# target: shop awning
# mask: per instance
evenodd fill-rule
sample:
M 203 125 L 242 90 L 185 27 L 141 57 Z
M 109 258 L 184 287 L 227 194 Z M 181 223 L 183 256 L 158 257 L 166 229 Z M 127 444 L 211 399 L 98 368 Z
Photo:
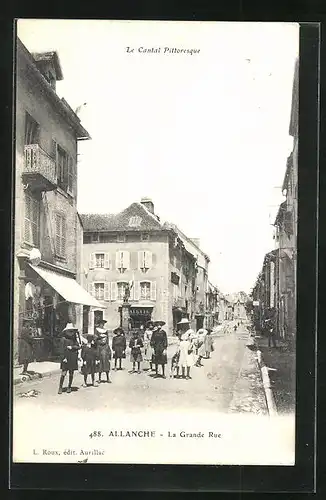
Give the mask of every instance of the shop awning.
M 34 266 L 30 264 L 30 267 L 44 280 L 58 293 L 67 301 L 72 303 L 90 306 L 98 308 L 105 309 L 102 305 L 83 288 L 73 279 L 59 274 L 52 271 L 46 270 L 42 268 Z

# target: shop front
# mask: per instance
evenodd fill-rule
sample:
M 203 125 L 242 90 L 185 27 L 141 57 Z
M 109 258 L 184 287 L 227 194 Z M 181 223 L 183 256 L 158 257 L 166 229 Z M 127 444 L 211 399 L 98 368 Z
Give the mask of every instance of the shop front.
M 68 322 L 74 324 L 80 329 L 82 321 L 81 305 L 88 307 L 101 308 L 99 303 L 71 277 L 38 265 L 26 263 L 24 267 L 24 274 L 20 281 L 21 291 L 20 295 L 19 322 L 19 329 L 25 317 L 33 320 L 32 326 L 34 339 L 33 348 L 35 361 L 56 360 L 59 355 L 60 338 L 62 331 Z
M 147 322 L 151 320 L 152 320 L 153 306 L 143 306 L 139 305 L 135 306 L 131 305 L 130 308 L 130 328 L 131 330 L 140 328 L 141 324 L 145 327 Z

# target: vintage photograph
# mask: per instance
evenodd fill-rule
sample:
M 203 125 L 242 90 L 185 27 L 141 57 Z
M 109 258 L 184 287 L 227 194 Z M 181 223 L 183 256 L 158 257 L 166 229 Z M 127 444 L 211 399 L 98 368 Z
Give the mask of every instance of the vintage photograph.
M 16 26 L 15 75 L 14 237 L 13 262 L 12 345 L 13 461 L 17 463 L 76 463 L 252 465 L 295 465 L 295 438 L 296 266 L 297 256 L 299 25 L 295 23 L 271 23 L 18 19 Z

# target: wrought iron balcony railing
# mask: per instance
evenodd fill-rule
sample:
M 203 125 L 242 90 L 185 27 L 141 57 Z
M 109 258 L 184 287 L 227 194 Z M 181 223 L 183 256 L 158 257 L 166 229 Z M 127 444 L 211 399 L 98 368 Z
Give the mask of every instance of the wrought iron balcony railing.
M 57 183 L 56 172 L 56 161 L 48 155 L 38 144 L 33 144 L 31 145 L 26 145 L 24 150 L 25 156 L 25 161 L 23 174 L 25 181 L 33 188 L 42 191 L 49 191 L 55 189 Z

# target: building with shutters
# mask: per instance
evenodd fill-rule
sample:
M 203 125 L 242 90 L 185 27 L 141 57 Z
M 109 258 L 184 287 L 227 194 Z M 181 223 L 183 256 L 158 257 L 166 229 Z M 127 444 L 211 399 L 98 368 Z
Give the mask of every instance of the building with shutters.
M 276 263 L 277 271 L 277 291 L 278 295 L 277 312 L 277 327 L 280 338 L 294 339 L 296 328 L 296 284 L 297 228 L 298 200 L 298 106 L 299 66 L 297 61 L 295 67 L 292 96 L 292 103 L 289 133 L 293 138 L 293 149 L 287 160 L 282 189 L 285 200 L 280 206 L 274 223 L 275 229 L 275 238 L 277 250 L 277 259 Z
M 48 358 L 55 355 L 55 338 L 69 320 L 80 326 L 82 321 L 80 305 L 84 303 L 99 305 L 80 285 L 81 277 L 82 224 L 77 211 L 77 145 L 79 140 L 91 138 L 77 116 L 64 99 L 60 99 L 56 92 L 56 84 L 63 76 L 57 52 L 31 54 L 19 39 L 17 45 L 16 86 L 16 128 L 15 185 L 14 282 L 13 311 L 14 355 L 17 355 L 19 334 L 24 317 L 32 317 L 35 334 L 35 350 L 37 359 Z
M 92 312 L 85 307 L 83 330 L 91 332 L 97 320 L 103 317 L 107 322 L 107 328 L 113 329 L 120 324 L 121 307 L 126 287 L 130 287 L 130 307 L 131 328 L 136 328 L 150 319 L 165 321 L 167 330 L 171 333 L 176 330 L 177 322 L 184 316 L 195 319 L 194 301 L 196 270 L 197 263 L 195 257 L 186 247 L 178 232 L 171 225 L 163 224 L 155 213 L 153 202 L 147 199 L 134 203 L 118 214 L 81 214 L 84 230 L 83 261 L 88 290 L 90 294 L 99 301 L 105 309 Z

